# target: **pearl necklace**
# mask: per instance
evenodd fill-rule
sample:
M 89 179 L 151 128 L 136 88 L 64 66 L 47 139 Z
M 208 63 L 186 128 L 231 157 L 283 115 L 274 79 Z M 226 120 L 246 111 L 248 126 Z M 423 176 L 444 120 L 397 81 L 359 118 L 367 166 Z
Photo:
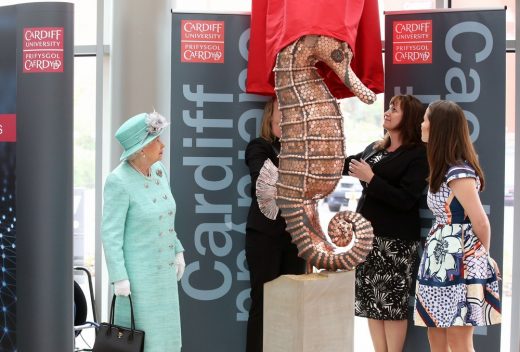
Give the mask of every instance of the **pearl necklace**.
M 140 174 L 144 177 L 146 178 L 150 178 L 151 176 L 151 170 L 152 169 L 148 168 L 148 173 L 146 174 L 138 167 L 131 161 L 128 161 L 129 164 Z

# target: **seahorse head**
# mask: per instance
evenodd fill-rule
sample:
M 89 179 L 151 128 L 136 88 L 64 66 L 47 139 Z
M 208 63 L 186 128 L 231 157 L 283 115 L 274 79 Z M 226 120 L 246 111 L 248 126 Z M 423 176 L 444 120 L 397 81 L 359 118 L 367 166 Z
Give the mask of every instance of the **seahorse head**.
M 349 89 L 361 100 L 366 103 L 370 104 L 376 101 L 376 95 L 364 85 L 353 71 L 350 66 L 353 57 L 353 53 L 348 44 L 335 38 L 327 36 L 309 35 L 304 38 L 304 44 L 310 47 L 314 47 L 313 54 L 310 60 L 315 62 L 322 61 L 332 69 Z

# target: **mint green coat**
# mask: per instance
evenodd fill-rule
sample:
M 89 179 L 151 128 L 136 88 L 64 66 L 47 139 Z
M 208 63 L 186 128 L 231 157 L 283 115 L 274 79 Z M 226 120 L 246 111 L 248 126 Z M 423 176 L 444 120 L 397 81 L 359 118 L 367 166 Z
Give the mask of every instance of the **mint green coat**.
M 159 162 L 152 165 L 151 177 L 146 178 L 124 161 L 108 175 L 104 189 L 104 201 L 101 234 L 109 276 L 111 283 L 126 279 L 130 280 L 130 285 L 136 324 L 136 328 L 145 331 L 145 345 L 144 352 L 173 352 L 181 350 L 181 334 L 178 291 L 176 272 L 175 255 L 184 250 L 177 236 L 174 224 L 176 205 L 171 192 L 167 174 L 163 164 Z M 117 297 L 115 323 L 130 327 L 130 317 L 129 300 L 125 297 Z

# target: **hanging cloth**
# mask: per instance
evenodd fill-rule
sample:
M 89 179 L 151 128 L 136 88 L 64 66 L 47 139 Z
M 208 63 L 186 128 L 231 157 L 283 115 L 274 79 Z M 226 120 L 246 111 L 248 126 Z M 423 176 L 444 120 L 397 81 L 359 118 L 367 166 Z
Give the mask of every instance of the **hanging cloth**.
M 350 66 L 362 82 L 375 93 L 382 93 L 384 89 L 384 79 L 378 7 L 378 0 L 252 0 L 251 29 L 246 89 L 248 93 L 267 95 L 274 95 L 274 76 L 272 71 L 278 52 L 288 45 L 304 35 L 324 35 L 336 38 L 347 43 L 355 55 Z M 352 97 L 353 95 L 334 72 L 323 63 L 318 63 L 317 66 L 329 89 L 336 98 Z

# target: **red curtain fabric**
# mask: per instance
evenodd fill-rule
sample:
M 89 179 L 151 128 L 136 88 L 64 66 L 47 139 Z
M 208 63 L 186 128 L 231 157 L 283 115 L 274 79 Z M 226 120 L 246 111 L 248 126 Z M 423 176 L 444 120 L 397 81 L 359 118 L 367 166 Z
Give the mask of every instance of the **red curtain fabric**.
M 319 35 L 325 35 L 336 38 L 347 43 L 355 54 L 351 66 L 362 82 L 370 89 L 376 93 L 381 93 L 384 89 L 384 80 L 378 6 L 378 0 L 252 0 L 252 11 L 247 84 L 246 88 L 248 93 L 267 95 L 274 95 L 274 83 L 272 70 L 274 66 L 277 53 L 285 47 L 302 36 L 314 34 Z M 332 70 L 319 62 L 317 66 L 332 94 L 337 98 L 353 97 L 353 95 Z

